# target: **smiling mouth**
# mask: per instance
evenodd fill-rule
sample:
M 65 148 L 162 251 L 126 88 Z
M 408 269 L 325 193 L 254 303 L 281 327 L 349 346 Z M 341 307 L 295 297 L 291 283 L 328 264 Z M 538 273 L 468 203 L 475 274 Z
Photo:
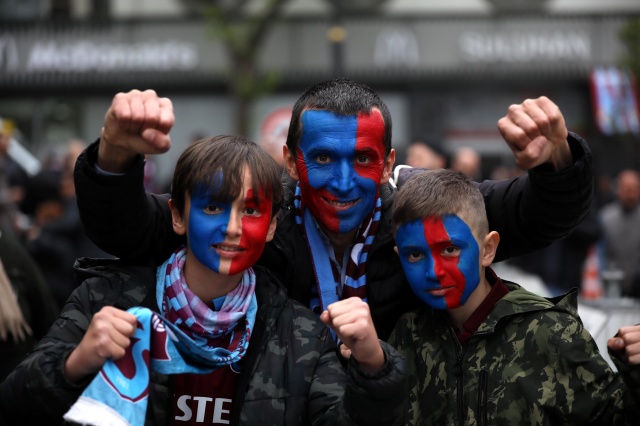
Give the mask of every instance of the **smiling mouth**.
M 450 290 L 454 288 L 453 286 L 447 286 L 443 287 L 439 287 L 425 290 L 427 291 L 426 292 L 432 295 L 437 296 L 441 296 L 448 292 Z
M 330 205 L 340 209 L 350 208 L 351 207 L 359 202 L 359 200 L 343 202 L 340 202 L 336 200 L 332 200 L 327 198 L 323 198 L 324 201 Z
M 239 252 L 244 251 L 244 249 L 238 246 L 234 246 L 222 244 L 215 244 L 211 246 L 218 251 L 229 252 Z

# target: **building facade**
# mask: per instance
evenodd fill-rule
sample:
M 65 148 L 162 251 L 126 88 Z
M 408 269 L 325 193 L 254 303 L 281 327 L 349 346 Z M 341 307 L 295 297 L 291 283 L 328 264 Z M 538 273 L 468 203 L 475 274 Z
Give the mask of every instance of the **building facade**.
M 440 145 L 446 153 L 461 145 L 474 145 L 492 166 L 513 161 L 495 126 L 510 104 L 545 94 L 561 107 L 570 128 L 588 137 L 601 160 L 601 169 L 612 172 L 626 161 L 638 167 L 637 141 L 620 142 L 616 155 L 603 148 L 607 141 L 594 126 L 589 84 L 592 69 L 618 65 L 626 53 L 618 34 L 631 17 L 640 16 L 640 3 L 623 0 L 606 5 L 607 10 L 597 10 L 600 2 L 521 0 L 516 2 L 456 0 L 443 7 L 442 2 L 359 0 L 336 16 L 329 1 L 293 0 L 267 36 L 259 60 L 260 72 L 274 72 L 280 77 L 276 90 L 253 104 L 251 137 L 259 140 L 261 124 L 272 111 L 291 105 L 306 86 L 338 74 L 370 84 L 386 101 L 394 119 L 394 143 L 401 163 L 406 146 L 416 138 Z M 171 174 L 176 157 L 196 134 L 208 135 L 233 132 L 232 100 L 226 87 L 230 65 L 222 41 L 211 35 L 211 24 L 189 12 L 190 1 L 95 2 L 93 11 L 83 2 L 64 2 L 68 19 L 6 19 L 0 27 L 0 115 L 16 120 L 26 144 L 37 154 L 74 136 L 90 141 L 98 136 L 105 110 L 115 92 L 151 88 L 173 99 L 177 120 L 172 136 L 175 149 L 158 160 L 163 179 Z M 347 31 L 338 46 L 327 39 L 328 28 L 337 25 Z

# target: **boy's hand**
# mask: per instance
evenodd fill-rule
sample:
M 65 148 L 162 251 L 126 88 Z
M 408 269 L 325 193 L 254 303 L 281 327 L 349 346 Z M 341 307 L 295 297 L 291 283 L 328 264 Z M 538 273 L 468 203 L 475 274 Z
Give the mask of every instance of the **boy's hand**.
M 130 344 L 130 339 L 135 333 L 137 325 L 137 316 L 110 306 L 106 306 L 94 315 L 87 331 L 79 344 L 69 356 L 65 362 L 64 368 L 67 379 L 72 382 L 77 382 L 87 375 L 97 372 L 108 358 L 115 360 L 122 358 L 125 354 L 126 349 Z
M 363 371 L 368 372 L 375 372 L 381 369 L 385 362 L 385 356 L 373 324 L 368 304 L 357 296 L 331 304 L 321 315 L 321 321 L 332 328 L 343 343 L 342 354 L 346 357 L 353 356 Z
M 101 133 L 98 157 L 98 166 L 103 170 L 111 172 L 126 172 L 137 154 L 157 154 L 166 152 L 171 146 L 169 132 L 175 121 L 172 103 L 168 98 L 161 98 L 152 90 L 141 91 L 133 90 L 127 93 L 119 93 L 114 96 L 112 103 L 105 116 L 104 123 Z
M 609 349 L 615 352 L 624 360 L 629 364 L 633 364 L 637 365 L 640 364 L 640 325 L 633 326 L 628 326 L 620 328 L 618 332 L 618 336 L 613 338 L 608 339 L 607 345 Z
M 503 137 L 515 155 L 516 165 L 523 170 L 528 170 L 539 165 L 546 163 L 551 165 L 556 172 L 573 165 L 573 158 L 567 140 L 568 133 L 561 110 L 550 100 L 545 96 L 535 99 L 527 99 L 523 103 L 511 105 L 508 109 L 507 115 L 498 121 L 498 128 Z

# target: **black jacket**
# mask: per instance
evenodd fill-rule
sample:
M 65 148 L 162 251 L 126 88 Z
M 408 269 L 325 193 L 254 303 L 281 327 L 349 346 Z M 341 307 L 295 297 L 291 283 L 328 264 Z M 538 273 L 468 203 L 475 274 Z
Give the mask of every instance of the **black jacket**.
M 560 172 L 552 172 L 544 166 L 533 169 L 527 175 L 504 181 L 485 181 L 479 184 L 484 197 L 491 229 L 499 232 L 501 238 L 496 261 L 539 249 L 568 234 L 587 215 L 592 195 L 592 157 L 586 141 L 570 132 L 569 143 L 575 161 L 574 165 Z M 127 174 L 120 176 L 99 175 L 95 168 L 98 143 L 93 143 L 78 159 L 75 170 L 75 181 L 81 218 L 90 238 L 105 251 L 124 258 L 148 257 L 148 253 L 153 252 L 156 262 L 162 262 L 182 240 L 173 233 L 167 195 L 145 194 L 143 184 L 143 156 Z M 414 307 L 416 302 L 404 277 L 399 259 L 393 250 L 394 244 L 391 226 L 391 207 L 396 189 L 388 183 L 380 188 L 383 205 L 381 221 L 367 263 L 367 288 L 368 300 L 379 337 L 386 340 L 400 314 Z M 314 284 L 313 270 L 307 245 L 295 223 L 293 204 L 294 182 L 286 176 L 284 180 L 285 200 L 274 239 L 268 244 L 258 263 L 267 267 L 281 279 L 293 299 L 309 307 L 310 290 Z
M 404 359 L 389 345 L 383 344 L 387 361 L 380 372 L 371 375 L 361 372 L 354 361 L 350 361 L 346 374 L 338 360 L 335 344 L 329 331 L 311 311 L 288 298 L 280 283 L 266 269 L 255 267 L 258 311 L 248 351 L 241 363 L 242 370 L 234 396 L 231 425 L 261 425 L 265 424 L 310 425 L 380 425 L 403 424 L 406 383 Z M 64 379 L 63 366 L 66 359 L 82 338 L 94 314 L 105 306 L 113 306 L 123 310 L 142 305 L 158 313 L 156 298 L 156 267 L 127 265 L 121 261 L 81 259 L 76 264 L 76 273 L 83 283 L 70 297 L 60 317 L 34 351 L 0 386 L 0 417 L 10 424 L 60 424 L 62 416 L 77 399 L 89 380 L 76 386 Z M 173 416 L 172 377 L 152 372 L 146 425 L 170 425 Z

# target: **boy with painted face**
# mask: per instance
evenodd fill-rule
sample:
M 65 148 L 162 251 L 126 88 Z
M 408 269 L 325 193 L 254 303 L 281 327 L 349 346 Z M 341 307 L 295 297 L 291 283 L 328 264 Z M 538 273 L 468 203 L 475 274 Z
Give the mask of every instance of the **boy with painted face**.
M 409 374 L 409 403 L 408 424 L 635 424 L 638 418 L 640 373 L 640 326 L 626 327 L 608 344 L 621 375 L 615 374 L 599 353 L 595 342 L 583 327 L 577 312 L 577 290 L 553 299 L 540 297 L 511 282 L 500 280 L 490 268 L 499 243 L 498 233 L 489 229 L 483 198 L 476 185 L 460 172 L 441 169 L 416 174 L 403 185 L 395 199 L 392 218 L 398 254 L 413 293 L 423 306 L 401 317 L 388 341 L 406 357 Z
M 353 354 L 347 373 L 339 363 L 333 338 L 316 314 L 287 298 L 285 290 L 272 273 L 254 264 L 274 234 L 282 195 L 280 172 L 274 160 L 259 146 L 243 137 L 221 136 L 196 142 L 184 151 L 177 163 L 169 202 L 174 232 L 187 238 L 160 266 L 80 258 L 75 269 L 85 280 L 70 298 L 55 325 L 29 356 L 0 387 L 0 419 L 26 425 L 32 412 L 42 425 L 60 423 L 62 418 L 83 424 L 122 416 L 132 424 L 165 425 L 187 425 L 205 423 L 256 425 L 266 424 L 402 424 L 406 382 L 403 360 L 392 347 L 379 341 L 371 321 L 368 306 L 358 298 L 349 299 L 347 311 L 333 310 L 322 318 Z M 148 343 L 143 330 L 155 329 Z
M 396 189 L 390 180 L 396 155 L 391 145 L 392 123 L 390 113 L 381 98 L 366 85 L 345 79 L 338 79 L 314 84 L 295 102 L 284 153 L 286 171 L 283 175 L 285 197 L 276 232 L 258 261 L 281 279 L 291 297 L 319 313 L 338 300 L 357 296 L 368 302 L 379 337 L 386 339 L 400 315 L 415 303 L 397 257 L 390 224 L 390 212 Z M 148 258 L 151 252 L 156 262 L 162 262 L 182 240 L 171 229 L 171 215 L 164 195 L 145 194 L 143 184 L 143 154 L 164 152 L 170 145 L 169 132 L 175 121 L 171 101 L 151 91 L 117 94 L 106 115 L 100 140 L 87 149 L 76 164 L 75 178 L 79 209 L 87 233 L 102 249 L 123 258 Z M 512 106 L 497 124 L 506 142 L 514 152 L 517 166 L 530 171 L 528 175 L 505 181 L 486 181 L 480 184 L 492 228 L 502 234 L 502 242 L 496 258 L 503 259 L 542 247 L 567 234 L 588 212 L 591 194 L 591 155 L 585 142 L 567 130 L 560 110 L 548 99 L 543 97 Z

